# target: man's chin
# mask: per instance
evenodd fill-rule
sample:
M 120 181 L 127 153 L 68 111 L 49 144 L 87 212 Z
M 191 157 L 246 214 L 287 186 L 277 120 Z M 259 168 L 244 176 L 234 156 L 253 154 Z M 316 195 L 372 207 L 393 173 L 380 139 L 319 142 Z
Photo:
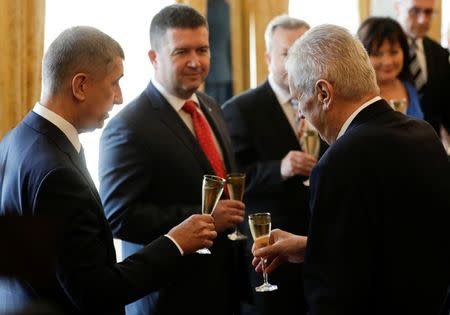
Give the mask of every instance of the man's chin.
M 97 129 L 99 129 L 103 128 L 104 124 L 104 120 L 100 120 L 102 121 L 98 121 L 96 125 L 88 126 L 84 126 L 81 128 L 77 129 L 77 130 L 79 134 L 87 132 L 91 132 Z

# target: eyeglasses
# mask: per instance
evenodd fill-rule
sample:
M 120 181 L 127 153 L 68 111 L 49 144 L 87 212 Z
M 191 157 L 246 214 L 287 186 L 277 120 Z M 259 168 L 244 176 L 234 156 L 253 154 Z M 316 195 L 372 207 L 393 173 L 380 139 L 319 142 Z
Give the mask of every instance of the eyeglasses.
M 415 17 L 420 16 L 418 15 L 423 14 L 427 17 L 430 17 L 436 15 L 437 12 L 432 8 L 425 8 L 413 7 L 409 9 L 408 12 L 410 16 Z

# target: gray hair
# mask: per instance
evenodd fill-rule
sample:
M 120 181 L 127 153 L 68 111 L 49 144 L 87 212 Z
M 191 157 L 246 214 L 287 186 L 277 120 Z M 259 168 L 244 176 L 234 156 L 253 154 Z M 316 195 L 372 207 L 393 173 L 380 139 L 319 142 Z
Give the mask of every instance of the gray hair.
M 293 30 L 294 29 L 305 28 L 308 30 L 310 29 L 310 25 L 306 22 L 302 20 L 295 18 L 285 14 L 286 15 L 280 15 L 273 18 L 269 23 L 266 28 L 264 37 L 266 46 L 266 51 L 270 51 L 272 46 L 272 38 L 274 31 L 278 28 Z
M 124 59 L 124 53 L 119 43 L 106 34 L 95 28 L 86 26 L 75 26 L 64 31 L 55 39 L 49 47 L 43 59 L 42 80 L 43 96 L 48 97 L 62 90 L 67 80 L 75 74 L 80 72 L 93 73 L 107 70 L 107 66 L 118 57 Z
M 315 27 L 308 31 L 298 40 L 294 44 L 289 51 L 286 63 L 286 68 L 288 72 L 291 94 L 296 97 L 300 97 L 299 93 L 304 93 L 307 95 L 313 95 L 316 82 L 322 78 L 330 82 L 341 97 L 351 100 L 356 100 L 373 91 L 379 91 L 374 70 L 372 66 L 368 55 L 365 49 L 359 40 L 352 36 L 345 28 L 333 25 L 325 25 Z
M 151 22 L 149 34 L 150 36 L 150 42 L 152 49 L 157 50 L 161 47 L 161 41 L 165 35 L 168 29 L 177 28 L 189 28 L 194 29 L 200 27 L 206 27 L 208 30 L 208 24 L 204 16 L 203 16 L 193 8 L 187 5 L 179 4 L 173 4 L 175 5 L 170 5 L 164 8 L 154 16 Z

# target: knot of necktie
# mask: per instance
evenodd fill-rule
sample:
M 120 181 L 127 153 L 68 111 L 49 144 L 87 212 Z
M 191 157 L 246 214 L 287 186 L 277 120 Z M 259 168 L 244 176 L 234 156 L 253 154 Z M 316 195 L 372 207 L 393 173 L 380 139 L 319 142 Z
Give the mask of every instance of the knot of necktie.
M 197 106 L 195 102 L 191 100 L 189 100 L 185 102 L 182 108 L 183 110 L 192 115 L 197 111 Z

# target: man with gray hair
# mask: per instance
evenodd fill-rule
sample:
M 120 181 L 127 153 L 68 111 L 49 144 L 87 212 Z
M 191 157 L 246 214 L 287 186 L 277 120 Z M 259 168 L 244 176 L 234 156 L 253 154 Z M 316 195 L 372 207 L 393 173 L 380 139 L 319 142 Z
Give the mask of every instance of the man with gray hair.
M 408 36 L 408 40 L 410 48 L 410 56 L 405 56 L 410 59 L 410 69 L 413 76 L 414 82 L 419 94 L 421 106 L 424 113 L 424 119 L 432 125 L 438 134 L 441 132 L 443 140 L 450 141 L 447 134 L 450 133 L 450 103 L 447 91 L 450 84 L 450 69 L 449 52 L 438 43 L 427 35 L 431 27 L 433 17 L 436 13 L 436 0 L 397 0 L 395 3 L 395 11 L 399 22 Z
M 119 81 L 123 74 L 124 51 L 116 41 L 104 33 L 92 27 L 77 26 L 63 31 L 52 43 L 44 56 L 42 83 L 43 87 L 41 99 L 19 125 L 6 136 L 0 144 L 0 216 L 7 218 L 18 217 L 24 222 L 44 222 L 48 229 L 54 231 L 54 250 L 46 260 L 49 265 L 42 266 L 45 272 L 37 283 L 19 274 L 0 278 L 0 314 L 16 311 L 33 302 L 40 301 L 53 304 L 67 314 L 124 314 L 124 306 L 173 280 L 173 275 L 184 254 L 192 253 L 199 248 L 210 246 L 216 235 L 213 218 L 206 215 L 191 216 L 177 226 L 165 231 L 166 235 L 157 238 L 134 255 L 117 264 L 111 231 L 104 216 L 100 198 L 86 167 L 78 134 L 84 131 L 102 127 L 113 105 L 122 103 L 122 94 Z M 38 252 L 47 245 L 34 242 L 16 250 L 20 252 Z M 3 253 L 2 260 L 14 259 L 12 250 Z M 37 261 L 21 261 L 17 264 L 32 264 L 31 270 L 41 263 Z M 31 235 L 17 235 L 10 239 L 27 238 Z
M 272 18 L 265 31 L 266 52 L 265 56 L 269 71 L 268 79 L 259 86 L 233 98 L 224 104 L 222 108 L 229 128 L 239 168 L 247 173 L 248 184 L 244 198 L 248 210 L 248 214 L 266 209 L 272 213 L 273 226 L 300 234 L 306 234 L 309 220 L 308 194 L 310 189 L 302 184 L 309 176 L 312 168 L 316 162 L 316 157 L 303 151 L 298 138 L 298 116 L 291 98 L 284 64 L 287 53 L 292 44 L 309 29 L 309 25 L 304 21 L 285 15 Z M 291 314 L 294 308 L 298 314 L 306 314 L 306 309 L 303 297 L 302 276 L 302 265 L 285 265 L 271 276 L 271 281 L 279 286 L 279 290 L 262 294 L 255 293 L 253 298 L 257 314 Z M 250 238 L 247 242 L 247 250 L 251 284 L 253 288 L 262 281 L 260 276 L 251 270 L 251 250 L 252 242 Z M 245 225 L 247 235 L 250 235 L 247 224 Z
M 437 314 L 450 281 L 450 236 L 448 232 L 450 223 L 450 198 L 449 167 L 445 151 L 437 135 L 429 124 L 394 111 L 379 95 L 375 74 L 367 54 L 361 43 L 343 28 L 331 25 L 323 25 L 312 29 L 293 45 L 286 63 L 291 93 L 299 102 L 299 110 L 317 129 L 330 146 L 311 173 L 311 219 L 308 237 L 296 235 L 280 230 L 273 231 L 270 246 L 254 251 L 255 257 L 267 257 L 271 262 L 267 269 L 268 273 L 283 261 L 298 262 L 304 261 L 305 292 L 310 314 Z M 254 264 L 260 271 L 259 258 L 255 258 Z

